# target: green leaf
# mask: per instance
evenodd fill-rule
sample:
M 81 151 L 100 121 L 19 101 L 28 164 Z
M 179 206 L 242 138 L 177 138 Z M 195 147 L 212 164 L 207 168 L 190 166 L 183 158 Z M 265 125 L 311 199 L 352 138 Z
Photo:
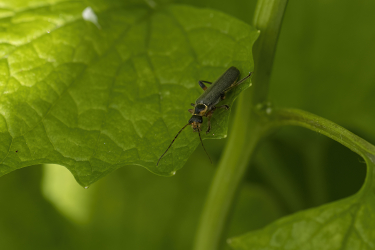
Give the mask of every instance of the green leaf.
M 374 249 L 375 229 L 375 220 L 374 216 L 375 212 L 375 201 L 374 192 L 368 193 L 363 193 L 313 209 L 303 211 L 281 219 L 273 223 L 262 230 L 254 231 L 228 241 L 231 246 L 235 249 L 326 249 L 332 250 L 341 249 Z
M 360 191 L 350 197 L 315 208 L 300 212 L 281 219 L 260 230 L 254 231 L 228 241 L 231 246 L 235 249 L 325 249 L 333 250 L 346 249 L 375 249 L 375 188 L 374 184 L 375 162 L 375 147 L 369 143 L 334 123 L 327 120 L 300 110 L 286 109 L 278 109 L 269 115 L 275 126 L 286 125 L 296 125 L 308 128 L 325 135 L 339 142 L 357 153 L 365 159 L 367 166 L 367 174 L 365 182 Z
M 246 73 L 253 68 L 251 47 L 258 35 L 257 31 L 239 20 L 216 11 L 179 5 L 170 5 L 151 7 L 145 4 L 129 4 L 118 2 L 95 1 L 86 3 L 73 1 L 56 3 L 40 2 L 35 6 L 9 4 L 8 8 L 2 10 L 0 44 L 2 53 L 0 61 L 0 174 L 2 175 L 23 167 L 43 163 L 55 163 L 67 167 L 81 185 L 87 186 L 117 168 L 129 165 L 140 165 L 159 175 L 170 176 L 183 165 L 200 142 L 197 134 L 188 129 L 184 131 L 157 167 L 156 162 L 180 129 L 189 119 L 188 107 L 202 92 L 197 82 L 201 80 L 213 81 L 232 65 Z M 202 138 L 224 138 L 226 134 L 229 113 L 221 110 L 213 116 L 212 133 Z M 246 83 L 230 93 L 224 102 L 231 106 L 236 96 L 250 84 Z M 98 22 L 82 19 L 82 13 L 87 7 L 91 7 Z

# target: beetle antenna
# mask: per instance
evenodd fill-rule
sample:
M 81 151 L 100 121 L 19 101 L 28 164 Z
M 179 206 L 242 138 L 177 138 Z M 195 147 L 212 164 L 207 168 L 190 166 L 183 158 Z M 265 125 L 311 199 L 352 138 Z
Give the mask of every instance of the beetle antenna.
M 212 165 L 212 161 L 204 146 L 203 143 L 202 138 L 201 140 L 200 130 L 198 130 L 199 136 L 202 146 L 208 157 Z
M 251 77 L 251 76 L 253 72 L 249 72 L 249 74 L 245 77 L 236 83 L 236 87 L 237 86 L 246 80 L 250 77 Z
M 157 165 L 157 167 L 161 159 L 167 152 L 174 142 L 175 140 L 179 135 L 185 127 L 189 125 L 189 123 L 185 125 L 177 134 L 167 149 L 159 159 Z

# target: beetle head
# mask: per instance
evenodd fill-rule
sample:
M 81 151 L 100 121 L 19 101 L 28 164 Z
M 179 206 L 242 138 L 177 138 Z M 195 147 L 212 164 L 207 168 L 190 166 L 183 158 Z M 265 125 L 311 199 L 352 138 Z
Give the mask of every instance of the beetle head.
M 201 116 L 205 115 L 205 112 L 206 114 L 208 108 L 207 105 L 203 104 L 198 104 L 195 106 L 194 115 Z
M 202 116 L 197 115 L 193 115 L 190 119 L 188 123 L 191 124 L 194 131 L 194 132 L 199 131 L 200 131 L 200 127 L 203 122 L 203 120 Z

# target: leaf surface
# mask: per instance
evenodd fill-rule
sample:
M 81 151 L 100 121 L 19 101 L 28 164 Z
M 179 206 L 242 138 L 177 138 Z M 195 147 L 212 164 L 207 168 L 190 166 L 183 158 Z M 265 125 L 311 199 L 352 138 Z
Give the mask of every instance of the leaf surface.
M 235 249 L 252 249 L 256 250 L 261 249 L 327 249 L 331 250 L 342 249 L 375 249 L 374 238 L 375 240 L 375 220 L 374 216 L 375 212 L 375 200 L 374 193 L 363 197 L 355 196 L 317 208 L 303 211 L 281 219 L 261 230 L 251 232 L 239 237 L 231 239 L 227 242 Z
M 187 128 L 183 132 L 157 168 L 156 162 L 177 133 L 188 121 L 190 104 L 202 93 L 197 80 L 215 81 L 229 66 L 236 66 L 245 75 L 253 68 L 251 47 L 259 34 L 256 30 L 236 19 L 216 11 L 180 5 L 151 6 L 141 3 L 131 3 L 95 1 L 89 2 L 43 2 L 24 4 L 21 0 L 4 8 L 1 17 L 0 45 L 2 49 L 0 65 L 0 175 L 5 174 L 22 167 L 43 163 L 55 163 L 67 167 L 81 185 L 87 186 L 116 169 L 128 165 L 140 165 L 159 175 L 169 176 L 182 167 L 199 143 L 198 135 Z M 212 129 L 209 135 L 202 134 L 203 138 L 224 138 L 226 134 L 229 111 L 218 110 L 212 120 Z M 228 94 L 224 104 L 231 105 L 237 95 L 249 85 L 248 81 Z M 83 19 L 82 13 L 88 6 L 98 19 Z

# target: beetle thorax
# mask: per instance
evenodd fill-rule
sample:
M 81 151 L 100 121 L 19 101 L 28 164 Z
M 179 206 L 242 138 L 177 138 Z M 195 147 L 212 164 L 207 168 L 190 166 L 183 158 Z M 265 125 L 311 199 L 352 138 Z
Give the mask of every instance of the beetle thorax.
M 194 115 L 203 116 L 206 114 L 208 108 L 207 105 L 203 104 L 198 104 L 195 106 Z

